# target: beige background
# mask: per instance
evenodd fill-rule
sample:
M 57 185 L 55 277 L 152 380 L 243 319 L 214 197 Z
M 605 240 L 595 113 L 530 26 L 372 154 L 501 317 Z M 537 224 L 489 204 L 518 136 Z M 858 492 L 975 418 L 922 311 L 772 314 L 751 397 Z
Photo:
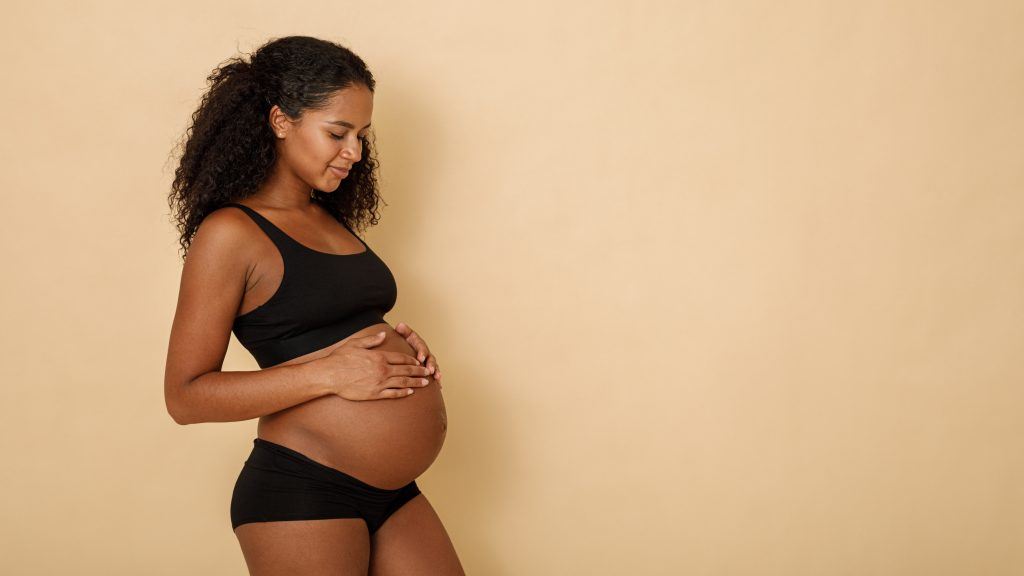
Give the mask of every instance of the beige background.
M 177 426 L 165 412 L 161 379 L 181 268 L 165 200 L 174 164 L 167 159 L 218 62 L 276 36 L 307 33 L 345 43 L 366 59 L 379 81 L 374 112 L 387 207 L 367 238 L 397 274 L 400 299 L 388 322 L 406 321 L 425 336 L 443 366 L 450 433 L 439 458 L 419 482 L 443 518 L 469 574 L 906 575 L 1007 575 L 1024 573 L 1024 302 L 1024 6 L 1019 2 L 463 2 L 176 2 L 16 2 L 6 4 L 0 39 L 4 49 L 2 209 L 3 307 L 0 376 L 0 572 L 7 574 L 246 574 L 227 516 L 230 492 L 255 433 L 255 422 Z M 224 369 L 255 370 L 256 364 L 234 339 Z

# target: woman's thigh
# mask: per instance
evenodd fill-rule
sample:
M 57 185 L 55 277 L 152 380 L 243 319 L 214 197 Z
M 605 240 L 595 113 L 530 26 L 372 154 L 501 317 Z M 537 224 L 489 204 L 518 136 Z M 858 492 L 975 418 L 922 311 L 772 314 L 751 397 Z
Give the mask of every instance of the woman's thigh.
M 466 576 L 449 536 L 436 512 L 424 495 L 420 493 L 403 505 L 389 517 L 373 535 L 369 569 L 369 576 L 416 576 L 420 575 L 443 576 Z
M 369 534 L 365 521 L 359 517 L 342 519 L 298 520 L 247 523 L 239 526 L 234 531 L 238 539 L 251 576 L 307 575 L 314 576 L 365 576 L 368 571 L 370 548 Z

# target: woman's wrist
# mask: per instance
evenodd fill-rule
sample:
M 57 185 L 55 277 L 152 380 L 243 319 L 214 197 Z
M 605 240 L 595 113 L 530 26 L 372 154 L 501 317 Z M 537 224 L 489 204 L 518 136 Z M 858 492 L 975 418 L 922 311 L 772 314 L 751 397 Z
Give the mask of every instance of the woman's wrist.
M 335 393 L 330 382 L 328 382 L 324 372 L 321 368 L 320 358 L 289 366 L 295 370 L 297 378 L 309 384 L 318 396 L 322 396 Z

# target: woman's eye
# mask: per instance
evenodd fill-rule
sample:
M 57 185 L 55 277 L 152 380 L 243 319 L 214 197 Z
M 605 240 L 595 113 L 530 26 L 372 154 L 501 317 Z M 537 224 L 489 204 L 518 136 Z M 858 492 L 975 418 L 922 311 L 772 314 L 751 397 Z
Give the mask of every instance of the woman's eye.
M 340 140 L 344 139 L 347 134 L 339 135 L 337 135 L 333 133 L 329 133 L 330 137 L 335 140 Z M 358 136 L 359 139 L 364 139 L 369 135 L 367 134 L 363 134 Z

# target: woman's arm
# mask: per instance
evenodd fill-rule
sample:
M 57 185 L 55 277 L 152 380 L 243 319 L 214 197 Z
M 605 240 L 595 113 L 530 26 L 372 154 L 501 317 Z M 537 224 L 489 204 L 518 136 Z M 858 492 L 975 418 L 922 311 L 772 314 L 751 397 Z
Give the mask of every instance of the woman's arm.
M 252 371 L 211 371 L 187 383 L 178 385 L 176 393 L 167 396 L 167 406 L 169 414 L 179 424 L 241 421 L 261 417 L 331 393 L 326 387 L 312 379 L 306 362 Z
M 333 392 L 314 373 L 309 363 L 292 364 L 252 371 L 221 371 L 233 324 L 254 260 L 253 244 L 245 214 L 235 210 L 217 210 L 207 216 L 197 230 L 189 248 L 182 273 L 177 306 L 169 340 L 164 385 L 166 406 L 169 414 L 179 424 L 238 421 L 251 419 L 276 412 Z

